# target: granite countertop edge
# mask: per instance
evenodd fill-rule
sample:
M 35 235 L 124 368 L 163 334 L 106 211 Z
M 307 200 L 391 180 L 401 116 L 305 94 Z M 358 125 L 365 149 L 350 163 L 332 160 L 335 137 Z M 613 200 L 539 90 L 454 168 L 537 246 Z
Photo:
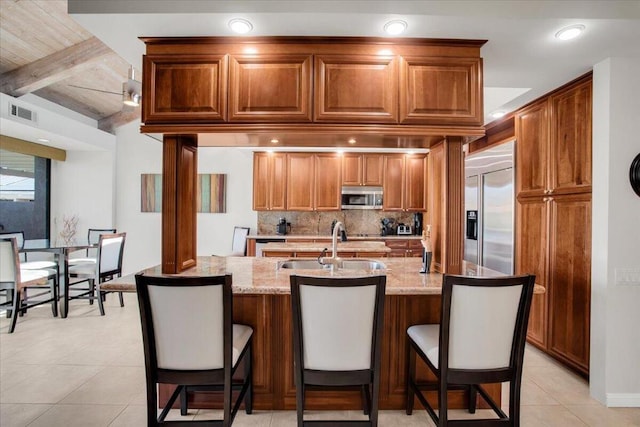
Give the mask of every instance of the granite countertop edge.
M 208 276 L 233 274 L 233 294 L 277 295 L 290 293 L 290 278 L 291 274 L 326 277 L 352 277 L 372 275 L 387 275 L 386 295 L 441 295 L 442 274 L 437 272 L 421 274 L 422 260 L 418 258 L 371 258 L 386 264 L 387 268 L 382 270 L 342 270 L 333 273 L 325 270 L 297 270 L 277 269 L 278 262 L 287 259 L 279 257 L 216 257 L 200 256 L 196 266 L 178 274 L 182 276 Z M 112 291 L 135 292 L 135 272 L 102 284 L 100 289 Z M 472 276 L 497 276 L 503 274 L 469 263 L 463 263 L 464 274 Z M 140 271 L 145 274 L 163 276 L 160 265 Z

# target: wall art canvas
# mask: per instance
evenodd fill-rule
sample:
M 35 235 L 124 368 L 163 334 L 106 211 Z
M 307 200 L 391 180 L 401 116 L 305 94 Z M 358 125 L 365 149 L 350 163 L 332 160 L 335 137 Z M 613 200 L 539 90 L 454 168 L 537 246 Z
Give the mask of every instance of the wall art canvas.
M 198 174 L 198 184 L 197 193 L 198 197 L 197 202 L 197 212 L 210 213 L 226 213 L 226 174 Z
M 162 206 L 162 174 L 141 174 L 141 212 L 161 212 Z

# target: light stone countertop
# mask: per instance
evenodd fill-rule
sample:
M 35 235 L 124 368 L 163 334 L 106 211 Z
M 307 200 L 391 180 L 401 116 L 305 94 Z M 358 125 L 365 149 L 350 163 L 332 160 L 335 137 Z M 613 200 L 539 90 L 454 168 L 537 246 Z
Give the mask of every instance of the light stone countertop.
M 262 248 L 262 252 L 320 252 L 327 248 L 329 256 L 331 253 L 331 242 L 287 242 L 285 243 L 275 242 L 265 244 Z M 348 241 L 337 243 L 338 252 L 391 252 L 391 248 L 385 245 L 384 241 Z
M 351 277 L 386 274 L 387 278 L 386 295 L 437 295 L 441 294 L 442 274 L 438 273 L 423 274 L 419 273 L 423 261 L 419 258 L 376 258 L 388 267 L 384 270 L 340 270 L 333 272 L 326 270 L 307 270 L 277 269 L 277 263 L 288 258 L 268 257 L 198 257 L 196 266 L 178 274 L 180 276 L 205 276 L 233 274 L 233 294 L 290 294 L 290 274 L 321 277 Z M 134 273 L 100 285 L 104 290 L 134 292 L 136 287 Z M 472 276 L 497 276 L 503 274 L 464 262 L 464 274 Z M 162 276 L 160 265 L 143 270 L 144 274 Z
M 272 234 L 274 235 L 248 235 L 246 239 L 272 239 L 295 240 L 299 239 L 303 240 L 312 239 L 326 239 L 330 241 L 333 237 L 330 235 L 296 235 L 292 234 L 282 235 Z M 369 240 L 376 240 L 383 241 L 389 239 L 405 239 L 418 240 L 422 237 L 418 235 L 394 235 L 380 236 L 379 234 L 365 235 L 353 235 L 347 234 L 348 241 Z

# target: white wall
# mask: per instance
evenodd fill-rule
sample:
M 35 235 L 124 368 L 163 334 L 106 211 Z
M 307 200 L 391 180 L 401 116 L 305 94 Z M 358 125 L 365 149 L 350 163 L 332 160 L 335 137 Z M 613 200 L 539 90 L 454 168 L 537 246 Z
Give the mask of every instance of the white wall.
M 162 144 L 158 141 L 140 133 L 140 121 L 137 120 L 117 129 L 116 134 L 117 141 L 116 182 L 117 193 L 116 202 L 116 223 L 118 231 L 127 233 L 125 244 L 123 264 L 123 273 L 127 274 L 136 272 L 144 268 L 159 264 L 161 260 L 161 213 L 141 213 L 141 174 L 162 173 Z
M 227 214 L 197 213 L 197 227 L 198 232 L 197 251 L 198 255 L 228 255 L 231 251 L 233 231 L 233 226 L 243 226 L 251 228 L 250 232 L 255 234 L 257 227 L 257 212 L 252 210 L 253 164 L 253 152 L 248 150 L 233 148 L 222 148 L 204 147 L 198 149 L 198 173 L 204 174 L 213 173 L 220 173 L 227 174 L 226 178 L 227 182 L 226 200 Z
M 116 222 L 118 230 L 127 232 L 127 237 L 123 264 L 124 274 L 131 273 L 161 263 L 161 213 L 140 213 L 140 175 L 144 173 L 162 173 L 162 143 L 139 133 L 140 122 L 136 121 L 117 129 L 117 181 Z M 206 147 L 198 149 L 198 173 L 227 173 L 226 199 L 227 213 L 222 214 L 202 213 L 197 214 L 197 255 L 224 255 L 230 253 L 234 225 L 249 226 L 254 233 L 257 225 L 257 214 L 252 209 L 252 151 L 233 148 L 213 148 Z
M 590 387 L 592 396 L 609 406 L 640 406 L 640 286 L 622 286 L 615 283 L 616 269 L 640 269 L 640 198 L 633 191 L 629 183 L 629 168 L 634 157 L 640 153 L 640 139 L 636 130 L 640 116 L 640 58 L 611 58 L 597 64 L 594 69 L 593 128 L 593 209 L 591 339 Z
M 58 234 L 62 228 L 62 221 L 64 216 L 78 215 L 79 220 L 77 226 L 76 243 L 86 243 L 88 228 L 111 228 L 114 224 L 114 209 L 115 187 L 114 179 L 115 153 L 108 151 L 67 151 L 66 162 L 51 160 L 51 240 L 58 238 Z

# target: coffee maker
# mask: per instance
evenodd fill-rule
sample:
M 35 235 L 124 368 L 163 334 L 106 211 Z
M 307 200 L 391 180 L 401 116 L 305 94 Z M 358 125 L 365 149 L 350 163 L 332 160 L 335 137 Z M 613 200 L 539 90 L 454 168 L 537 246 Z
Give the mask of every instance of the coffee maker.
M 276 225 L 276 234 L 281 235 L 286 235 L 288 231 L 289 233 L 291 230 L 291 223 L 286 221 L 286 218 L 280 218 L 277 224 Z
M 418 235 L 418 236 L 422 235 L 423 227 L 423 214 L 419 212 L 415 212 L 413 216 L 414 226 L 414 235 Z

